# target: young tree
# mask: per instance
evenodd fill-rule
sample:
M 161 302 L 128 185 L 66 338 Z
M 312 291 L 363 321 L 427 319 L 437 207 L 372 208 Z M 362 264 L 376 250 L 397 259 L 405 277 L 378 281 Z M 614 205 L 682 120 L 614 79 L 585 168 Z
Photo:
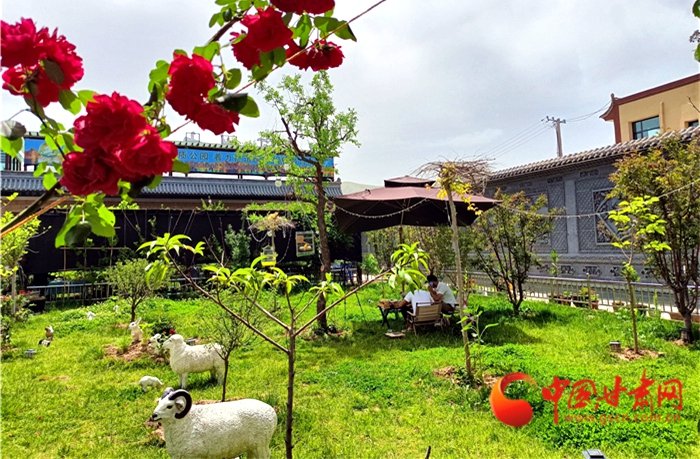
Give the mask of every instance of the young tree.
M 226 400 L 227 381 L 230 363 L 229 359 L 234 351 L 253 342 L 257 335 L 235 318 L 224 310 L 217 306 L 206 310 L 203 317 L 203 333 L 222 347 L 216 350 L 225 363 L 222 390 L 222 403 Z M 260 313 L 254 305 L 232 291 L 218 289 L 215 293 L 219 299 L 255 328 L 259 328 L 262 318 Z
M 293 459 L 293 417 L 296 353 L 296 339 L 306 330 L 329 311 L 366 286 L 387 276 L 392 287 L 399 281 L 408 283 L 413 288 L 419 288 L 425 278 L 419 270 L 420 266 L 426 266 L 424 252 L 415 245 L 411 246 L 403 245 L 392 257 L 396 262 L 391 271 L 386 270 L 353 290 L 344 294 L 340 286 L 330 281 L 330 273 L 320 284 L 309 289 L 309 295 L 304 295 L 296 302 L 291 296 L 292 289 L 301 282 L 308 282 L 304 276 L 288 275 L 278 268 L 273 267 L 268 272 L 257 268 L 263 257 L 254 260 L 250 267 L 233 271 L 223 266 L 210 266 L 205 268 L 213 274 L 208 283 L 215 285 L 214 290 L 203 288 L 178 265 L 174 256 L 184 250 L 195 255 L 203 255 L 204 242 L 200 242 L 194 247 L 185 244 L 190 238 L 184 235 L 171 235 L 167 233 L 162 237 L 143 244 L 139 249 L 156 258 L 146 275 L 146 279 L 162 277 L 171 266 L 194 287 L 199 294 L 211 301 L 252 332 L 284 353 L 287 358 L 287 403 L 285 445 L 287 459 Z M 257 309 L 262 316 L 273 322 L 284 331 L 285 342 L 251 323 L 234 310 L 218 292 L 229 289 L 239 295 Z M 275 315 L 262 304 L 259 294 L 265 289 L 272 289 L 275 295 L 282 297 L 287 310 L 285 320 Z M 303 319 L 303 315 L 319 296 L 333 297 L 333 301 L 309 320 Z
M 659 197 L 635 197 L 630 201 L 623 201 L 619 203 L 618 210 L 610 211 L 610 219 L 614 222 L 620 233 L 611 244 L 619 248 L 627 260 L 623 264 L 623 272 L 627 285 L 629 295 L 633 337 L 635 354 L 639 352 L 638 337 L 636 323 L 636 302 L 635 291 L 632 283 L 639 281 L 639 277 L 633 265 L 634 253 L 635 249 L 641 250 L 648 253 L 669 250 L 670 246 L 665 242 L 657 240 L 654 236 L 663 236 L 665 232 L 665 220 L 650 212 L 650 208 L 659 201 Z
M 30 239 L 38 233 L 40 220 L 34 219 L 3 236 L 0 246 L 0 277 L 2 280 L 2 288 L 5 289 L 9 285 L 12 300 L 11 313 L 14 314 L 17 312 L 16 302 L 17 286 L 17 272 L 19 268 L 19 264 L 21 260 L 27 252 Z M 14 218 L 13 212 L 5 211 L 0 220 L 0 224 L 4 225 L 8 222 Z
M 264 94 L 264 99 L 275 108 L 279 115 L 283 127 L 282 131 L 268 131 L 261 133 L 262 137 L 268 139 L 271 145 L 262 152 L 262 160 L 267 163 L 276 164 L 275 169 L 277 173 L 286 175 L 288 184 L 292 185 L 301 200 L 312 203 L 316 208 L 319 243 L 321 258 L 321 280 L 331 271 L 331 261 L 326 214 L 328 210 L 328 199 L 324 188 L 329 181 L 328 177 L 330 161 L 338 157 L 344 145 L 350 143 L 359 146 L 356 127 L 357 116 L 353 108 L 343 112 L 337 112 L 332 99 L 333 87 L 327 73 L 322 71 L 315 74 L 310 85 L 310 91 L 303 87 L 300 75 L 285 76 L 277 89 L 261 82 L 260 87 Z M 317 311 L 323 311 L 325 307 L 325 296 L 320 295 L 318 299 Z M 318 323 L 323 329 L 327 329 L 327 317 L 322 315 Z
M 516 315 L 525 296 L 523 286 L 531 267 L 540 264 L 534 252 L 534 247 L 537 242 L 549 234 L 553 226 L 552 214 L 556 211 L 551 209 L 545 214 L 536 213 L 547 205 L 547 198 L 543 194 L 531 204 L 522 192 L 511 195 L 503 193 L 498 190 L 494 199 L 503 200 L 501 204 L 491 209 L 478 218 L 470 230 L 472 237 L 471 251 L 473 256 L 469 263 L 487 274 L 495 285 L 504 289 Z
M 618 170 L 610 177 L 615 186 L 612 194 L 628 202 L 643 196 L 658 197 L 649 204 L 648 213 L 659 216 L 664 222 L 664 231 L 639 234 L 639 247 L 645 254 L 650 265 L 654 268 L 656 275 L 670 287 L 674 294 L 674 303 L 679 313 L 683 316 L 685 328 L 691 330 L 688 338 L 692 341 L 692 316 L 700 298 L 700 182 L 700 144 L 698 139 L 686 144 L 674 138 L 665 142 L 661 148 L 644 154 L 630 154 L 617 163 Z M 661 251 L 643 249 L 655 243 L 668 245 L 669 249 Z
M 469 195 L 475 184 L 483 184 L 488 174 L 489 166 L 487 160 L 477 160 L 475 161 L 446 161 L 432 162 L 425 165 L 420 169 L 420 174 L 437 174 L 437 185 L 442 189 L 438 196 L 447 197 L 450 214 L 452 251 L 454 251 L 454 258 L 456 273 L 457 295 L 457 309 L 460 314 L 460 321 L 463 325 L 462 334 L 465 352 L 465 367 L 470 381 L 473 376 L 470 356 L 468 328 L 466 324 L 467 319 L 463 267 L 461 259 L 456 207 L 454 203 L 454 193 L 466 202 L 469 202 Z M 472 211 L 480 213 L 476 207 L 470 206 Z
M 148 265 L 148 261 L 144 259 L 136 259 L 127 261 L 121 261 L 107 270 L 107 278 L 113 289 L 122 297 L 128 300 L 130 304 L 131 317 L 129 321 L 133 322 L 136 318 L 136 309 L 145 299 L 153 294 L 153 292 L 163 288 L 167 283 L 169 276 L 164 276 L 161 278 L 146 278 L 146 272 Z

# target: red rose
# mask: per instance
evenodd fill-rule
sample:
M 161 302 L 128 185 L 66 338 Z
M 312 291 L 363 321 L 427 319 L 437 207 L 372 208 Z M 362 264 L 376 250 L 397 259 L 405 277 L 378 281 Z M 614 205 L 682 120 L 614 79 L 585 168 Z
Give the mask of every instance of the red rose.
M 341 66 L 344 56 L 339 46 L 331 42 L 326 42 L 325 40 L 321 40 L 314 43 L 314 44 L 308 52 L 308 64 L 313 71 L 325 70 Z
M 217 135 L 225 133 L 231 133 L 235 131 L 233 124 L 239 124 L 239 114 L 229 111 L 216 104 L 210 103 L 206 103 L 201 105 L 193 119 L 199 126 L 200 128 L 209 130 Z
M 42 46 L 43 51 L 42 60 L 49 60 L 58 65 L 63 74 L 63 81 L 59 86 L 63 89 L 69 89 L 84 76 L 84 70 L 82 64 L 82 59 L 74 52 L 76 47 L 67 41 L 65 37 L 57 34 L 57 29 L 50 37 L 47 30 L 39 34 L 43 36 Z
M 4 82 L 3 88 L 8 90 L 12 94 L 17 95 L 21 95 L 29 100 L 33 95 L 35 100 L 43 107 L 47 106 L 51 103 L 59 100 L 59 92 L 61 88 L 49 79 L 44 70 L 38 64 L 32 68 L 28 69 L 18 67 L 7 69 L 2 76 Z
M 72 194 L 78 196 L 86 196 L 92 193 L 100 191 L 108 195 L 118 195 L 118 187 L 119 175 L 116 158 L 111 154 L 99 149 L 85 150 L 85 151 L 68 153 L 63 163 L 63 176 L 60 180 L 61 185 L 65 187 Z
M 286 50 L 286 57 L 289 63 L 303 70 L 309 69 L 308 55 L 306 50 L 297 55 L 296 54 L 303 50 L 291 39 Z
M 310 14 L 321 14 L 327 12 L 335 7 L 335 0 L 271 0 L 270 3 L 280 10 L 289 13 L 303 14 L 304 10 Z
M 285 45 L 292 37 L 293 33 L 284 23 L 282 19 L 282 13 L 269 6 L 266 10 L 259 8 L 257 15 L 246 15 L 241 22 L 248 27 L 247 39 L 250 43 L 249 44 L 263 52 L 268 52 Z
M 0 48 L 1 56 L 0 65 L 3 67 L 13 67 L 20 65 L 28 67 L 34 65 L 38 62 L 41 49 L 38 47 L 40 39 L 37 33 L 33 20 L 22 18 L 16 25 L 10 25 L 4 21 L 1 21 L 1 43 Z
M 213 74 L 213 67 L 211 62 L 196 54 L 190 58 L 184 55 L 175 55 L 169 70 L 171 77 L 169 88 L 166 98 L 175 111 L 184 116 L 192 118 L 198 107 L 202 104 L 208 93 L 216 84 Z
M 307 13 L 312 14 L 322 14 L 329 11 L 335 7 L 335 0 L 303 0 L 304 9 Z
M 151 176 L 160 174 L 171 171 L 173 166 L 173 161 L 178 155 L 177 147 L 171 142 L 163 141 L 158 133 L 152 128 L 148 134 L 138 137 L 135 143 L 121 149 L 118 155 L 123 169 L 136 175 Z
M 270 3 L 278 9 L 284 12 L 289 13 L 303 14 L 304 8 L 305 0 L 271 0 Z
M 113 147 L 127 145 L 135 141 L 138 135 L 148 128 L 146 118 L 142 115 L 143 107 L 137 102 L 120 95 L 115 92 L 110 96 L 104 95 L 94 95 L 94 101 L 88 103 L 86 109 L 87 114 L 78 118 L 74 121 L 75 132 L 75 143 L 85 149 L 93 149 L 100 148 L 109 152 Z
M 260 66 L 260 51 L 253 46 L 252 47 L 246 35 L 243 39 L 236 43 L 232 42 L 232 47 L 234 55 L 239 62 L 250 71 L 255 65 Z M 234 40 L 242 34 L 233 31 L 232 35 Z

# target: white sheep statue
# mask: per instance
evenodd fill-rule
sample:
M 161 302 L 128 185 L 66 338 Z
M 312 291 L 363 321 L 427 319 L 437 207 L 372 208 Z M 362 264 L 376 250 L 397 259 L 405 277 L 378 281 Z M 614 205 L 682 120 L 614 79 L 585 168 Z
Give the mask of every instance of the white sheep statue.
M 224 360 L 221 356 L 222 351 L 220 344 L 212 344 L 188 346 L 181 335 L 175 333 L 162 344 L 162 348 L 170 350 L 170 363 L 171 369 L 179 376 L 180 389 L 187 389 L 188 373 L 197 373 L 209 371 L 216 375 L 219 384 L 223 383 L 225 364 Z
M 138 320 L 129 324 L 128 329 L 130 330 L 132 338 L 132 342 L 141 342 L 143 338 L 143 332 L 139 326 L 140 322 L 141 322 L 141 318 L 138 319 Z
M 191 395 L 186 391 L 167 388 L 150 418 L 154 422 L 162 422 L 167 451 L 172 459 L 210 459 L 233 458 L 245 453 L 247 459 L 270 459 L 271 453 L 269 445 L 277 425 L 277 416 L 273 407 L 261 401 L 253 399 L 245 399 L 236 401 L 202 405 L 193 405 Z
M 89 311 L 87 313 L 87 319 L 89 320 L 93 320 L 96 316 L 95 312 Z
M 146 392 L 148 387 L 153 387 L 159 390 L 164 384 L 157 377 L 149 376 L 145 376 L 140 379 L 139 384 L 143 392 Z

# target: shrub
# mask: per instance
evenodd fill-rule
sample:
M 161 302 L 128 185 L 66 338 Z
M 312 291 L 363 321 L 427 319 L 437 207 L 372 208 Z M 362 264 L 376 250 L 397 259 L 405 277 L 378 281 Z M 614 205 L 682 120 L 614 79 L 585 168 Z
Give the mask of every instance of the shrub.
M 163 277 L 158 276 L 146 277 L 146 268 L 150 262 L 144 259 L 136 259 L 118 263 L 107 271 L 107 277 L 114 290 L 123 298 L 127 300 L 130 304 L 131 310 L 131 316 L 130 321 L 134 321 L 136 317 L 136 309 L 143 300 L 150 296 L 156 291 L 166 286 L 169 278 L 169 274 Z

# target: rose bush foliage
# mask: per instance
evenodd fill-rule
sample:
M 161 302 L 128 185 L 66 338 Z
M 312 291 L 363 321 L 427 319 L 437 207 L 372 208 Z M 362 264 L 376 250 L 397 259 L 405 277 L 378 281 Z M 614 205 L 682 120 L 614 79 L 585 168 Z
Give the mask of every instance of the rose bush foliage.
M 210 27 L 217 25 L 221 28 L 204 46 L 195 47 L 191 54 L 177 49 L 169 61 L 160 60 L 150 74 L 149 88 L 150 99 L 142 104 L 119 93 L 99 94 L 88 90 L 72 91 L 84 74 L 82 61 L 73 44 L 55 30 L 51 33 L 47 27 L 39 28 L 32 19 L 23 18 L 14 25 L 1 21 L 1 59 L 3 88 L 25 100 L 31 113 L 41 120 L 41 131 L 48 147 L 57 152 L 58 161 L 38 164 L 35 175 L 42 175 L 46 193 L 44 201 L 66 190 L 77 199 L 55 241 L 58 247 L 76 239 L 70 233 L 78 223 L 89 226 L 96 235 L 109 237 L 114 234 L 114 216 L 103 204 L 103 196 L 120 196 L 129 202 L 145 186 L 156 187 L 164 173 L 189 171 L 187 165 L 177 161 L 177 146 L 165 139 L 182 126 L 172 129 L 166 116 L 169 109 L 185 117 L 186 121 L 215 134 L 234 133 L 242 115 L 255 117 L 260 114 L 253 99 L 238 88 L 243 80 L 243 70 L 225 65 L 224 58 L 232 55 L 253 81 L 261 81 L 272 71 L 288 62 L 300 69 L 316 71 L 341 66 L 344 57 L 340 47 L 327 39 L 333 34 L 342 39 L 356 40 L 347 22 L 332 18 L 335 0 L 215 0 L 222 9 L 211 18 Z M 2 150 L 14 157 L 21 149 L 24 127 L 13 121 L 5 121 L 3 125 Z M 46 115 L 43 108 L 58 101 L 65 109 L 78 116 L 71 127 L 67 128 Z M 40 209 L 38 205 L 17 217 L 25 218 Z M 221 52 L 230 45 L 231 54 Z M 16 223 L 11 221 L 2 231 Z

